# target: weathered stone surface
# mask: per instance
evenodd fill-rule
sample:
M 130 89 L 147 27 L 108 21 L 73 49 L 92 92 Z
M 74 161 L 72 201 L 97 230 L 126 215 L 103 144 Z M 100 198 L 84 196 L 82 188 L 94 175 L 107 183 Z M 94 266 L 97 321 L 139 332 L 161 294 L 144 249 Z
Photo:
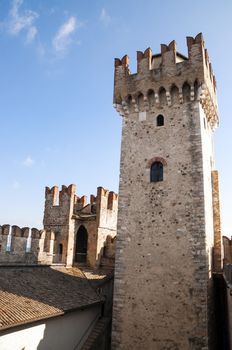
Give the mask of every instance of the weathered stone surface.
M 22 228 L 15 226 L 6 225 L 0 226 L 0 264 L 15 263 L 32 264 L 46 264 L 61 263 L 70 266 L 76 263 L 76 252 L 78 248 L 77 237 L 80 228 L 85 228 L 87 236 L 86 257 L 86 264 L 94 268 L 99 266 L 104 255 L 104 266 L 109 262 L 110 267 L 114 263 L 115 245 L 113 241 L 116 234 L 117 215 L 118 197 L 116 193 L 108 191 L 101 187 L 98 188 L 97 196 L 92 195 L 88 205 L 86 195 L 80 198 L 75 194 L 76 189 L 75 185 L 70 185 L 69 187 L 63 186 L 59 192 L 57 185 L 50 189 L 46 187 L 45 193 L 44 230 Z
M 115 61 L 114 104 L 123 117 L 120 174 L 118 225 L 116 253 L 112 345 L 113 349 L 159 350 L 168 349 L 177 350 L 195 349 L 208 349 L 210 333 L 210 305 L 212 269 L 212 250 L 214 243 L 214 233 L 211 174 L 213 165 L 212 132 L 218 121 L 215 83 L 205 50 L 202 36 L 198 35 L 195 39 L 188 38 L 189 58 L 177 53 L 174 41 L 168 46 L 162 45 L 160 55 L 153 56 L 150 49 L 138 55 L 138 74 L 129 74 L 128 57 Z M 150 168 L 155 159 L 163 164 L 163 181 L 150 182 Z M 164 125 L 159 127 L 157 118 L 161 114 L 164 118 Z

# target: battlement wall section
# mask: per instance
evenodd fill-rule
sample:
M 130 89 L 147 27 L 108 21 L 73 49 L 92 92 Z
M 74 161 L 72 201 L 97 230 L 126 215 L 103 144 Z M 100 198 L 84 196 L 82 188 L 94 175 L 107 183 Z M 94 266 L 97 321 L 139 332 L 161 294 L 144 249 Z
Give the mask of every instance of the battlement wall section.
M 89 203 L 86 195 L 79 197 L 76 194 L 74 197 L 74 214 L 80 212 L 87 214 L 96 214 L 97 217 L 104 212 L 107 213 L 108 218 L 107 222 L 112 221 L 112 217 L 113 217 L 115 212 L 117 212 L 118 196 L 115 192 L 107 190 L 102 187 L 98 187 L 97 190 L 97 195 L 90 194 L 90 199 Z M 103 218 L 99 218 L 99 221 L 106 220 L 106 216 L 103 220 Z M 114 227 L 114 222 L 112 224 Z
M 61 190 L 59 191 L 57 186 L 53 186 L 52 188 L 46 187 L 45 190 L 45 200 L 44 219 L 43 221 L 44 225 L 44 229 L 49 228 L 54 225 L 67 225 L 72 217 L 73 211 L 76 186 L 72 184 L 67 187 L 63 185 Z
M 161 107 L 166 105 L 170 107 L 177 103 L 182 104 L 190 101 L 199 100 L 209 122 L 214 129 L 218 124 L 218 112 L 216 92 L 216 81 L 201 32 L 195 38 L 187 36 L 188 58 L 176 51 L 176 44 L 174 40 L 168 45 L 161 44 L 161 53 L 153 55 L 150 47 L 143 52 L 137 51 L 137 73 L 131 74 L 129 67 L 129 58 L 126 54 L 122 59 L 115 58 L 115 64 L 114 97 L 114 105 L 118 112 L 123 116 L 127 116 L 133 112 L 147 112 L 152 106 L 158 110 Z
M 118 196 L 115 192 L 106 190 L 102 187 L 98 187 L 97 190 L 96 205 L 96 209 L 98 224 L 99 227 L 106 227 L 109 229 L 115 230 L 116 228 L 117 222 L 118 200 Z
M 25 227 L 21 228 L 15 225 L 12 226 L 8 224 L 0 226 L 0 264 L 12 264 L 10 263 L 19 264 L 40 264 L 38 263 L 48 264 L 52 263 L 52 254 L 53 252 L 51 248 L 54 245 L 49 242 L 54 241 L 54 236 L 51 236 L 51 233 L 47 231 L 34 228 Z
M 74 247 L 80 227 L 84 226 L 88 233 L 88 244 L 87 261 L 90 266 L 97 266 L 99 265 L 104 252 L 107 236 L 115 237 L 116 233 L 117 220 L 118 198 L 117 194 L 102 187 L 97 187 L 97 195 L 90 195 L 90 201 L 87 200 L 87 196 L 78 197 L 76 194 L 74 197 L 74 212 L 73 218 L 75 221 L 75 234 L 73 235 L 69 227 L 69 237 L 68 252 L 67 252 L 69 264 L 71 264 L 73 252 L 75 256 L 75 251 Z
M 115 193 L 107 190 L 102 187 L 98 187 L 97 192 L 96 202 L 97 214 L 97 228 L 98 226 L 97 235 L 98 239 L 97 240 L 97 261 L 100 262 L 103 252 L 106 241 L 107 243 L 107 238 L 109 235 L 112 239 L 116 236 L 117 224 L 118 202 L 118 195 Z

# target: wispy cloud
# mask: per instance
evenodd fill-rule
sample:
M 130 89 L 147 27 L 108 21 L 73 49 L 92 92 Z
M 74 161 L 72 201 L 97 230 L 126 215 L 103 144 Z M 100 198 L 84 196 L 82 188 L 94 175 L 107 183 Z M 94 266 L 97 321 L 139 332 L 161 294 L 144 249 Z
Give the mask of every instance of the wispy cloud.
M 102 8 L 99 19 L 105 26 L 108 26 L 111 21 L 111 17 L 107 12 L 105 8 Z
M 37 28 L 35 26 L 31 26 L 33 27 L 30 27 L 27 33 L 26 43 L 27 42 L 29 44 L 34 40 L 38 32 Z
M 26 31 L 26 41 L 27 43 L 31 43 L 35 38 L 37 34 L 37 29 L 34 23 L 39 16 L 38 13 L 31 10 L 28 10 L 20 11 L 20 8 L 23 3 L 23 0 L 13 0 L 11 9 L 10 10 L 9 14 L 9 18 L 7 22 L 7 27 L 8 31 L 11 35 L 15 36 L 19 35 L 22 31 Z
M 23 161 L 22 164 L 27 167 L 30 167 L 34 165 L 35 164 L 35 160 L 34 159 L 33 160 L 29 154 Z
M 58 53 L 63 54 L 67 52 L 68 48 L 71 44 L 73 42 L 73 38 L 72 38 L 77 29 L 82 26 L 82 23 L 78 21 L 77 20 L 75 16 L 70 16 L 67 21 L 62 24 L 58 30 L 52 41 L 52 43 L 54 50 Z

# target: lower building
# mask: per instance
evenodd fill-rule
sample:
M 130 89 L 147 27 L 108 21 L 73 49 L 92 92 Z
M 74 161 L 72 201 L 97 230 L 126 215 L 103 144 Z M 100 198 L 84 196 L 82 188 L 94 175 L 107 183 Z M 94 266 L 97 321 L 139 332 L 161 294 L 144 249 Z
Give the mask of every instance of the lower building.
M 89 204 L 85 195 L 79 199 L 75 193 L 75 185 L 63 186 L 60 192 L 57 187 L 46 188 L 44 218 L 44 228 L 40 230 L 33 228 L 4 225 L 0 226 L 0 350 L 31 350 L 35 349 L 44 350 L 52 349 L 61 350 L 65 349 L 69 350 L 92 349 L 102 350 L 109 349 L 110 343 L 113 291 L 113 275 L 116 235 L 117 211 L 117 195 L 99 187 L 96 196 L 91 195 Z

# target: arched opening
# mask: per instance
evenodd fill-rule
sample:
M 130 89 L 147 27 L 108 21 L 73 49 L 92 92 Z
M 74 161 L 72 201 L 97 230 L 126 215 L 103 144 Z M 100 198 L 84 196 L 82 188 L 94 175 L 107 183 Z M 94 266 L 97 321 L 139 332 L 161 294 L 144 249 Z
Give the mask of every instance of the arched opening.
M 163 126 L 164 124 L 164 119 L 163 115 L 158 115 L 156 119 L 156 125 L 159 126 Z
M 139 107 L 140 110 L 143 109 L 144 103 L 144 97 L 142 93 L 140 92 L 137 97 L 137 103 Z
M 159 100 L 160 106 L 164 106 L 168 104 L 167 103 L 166 91 L 162 86 L 159 90 Z
M 198 91 L 199 85 L 197 79 L 194 83 L 194 95 L 196 101 L 198 98 Z
M 154 91 L 150 89 L 147 94 L 148 102 L 150 107 L 152 107 L 154 104 L 155 96 L 154 95 Z
M 184 102 L 189 102 L 190 100 L 190 85 L 186 82 L 185 82 L 182 88 L 183 98 Z
M 127 105 L 129 110 L 131 111 L 132 107 L 132 96 L 130 95 L 128 95 L 126 99 Z
M 180 103 L 179 102 L 179 91 L 176 85 L 173 85 L 171 89 L 171 100 L 173 105 L 176 104 Z
M 88 238 L 88 234 L 86 229 L 84 226 L 80 226 L 80 227 L 77 233 L 76 240 L 75 260 L 75 262 L 86 262 L 87 256 L 87 250 Z
M 151 165 L 150 174 L 150 181 L 152 182 L 156 182 L 163 181 L 163 164 L 161 162 L 157 161 L 156 161 Z

